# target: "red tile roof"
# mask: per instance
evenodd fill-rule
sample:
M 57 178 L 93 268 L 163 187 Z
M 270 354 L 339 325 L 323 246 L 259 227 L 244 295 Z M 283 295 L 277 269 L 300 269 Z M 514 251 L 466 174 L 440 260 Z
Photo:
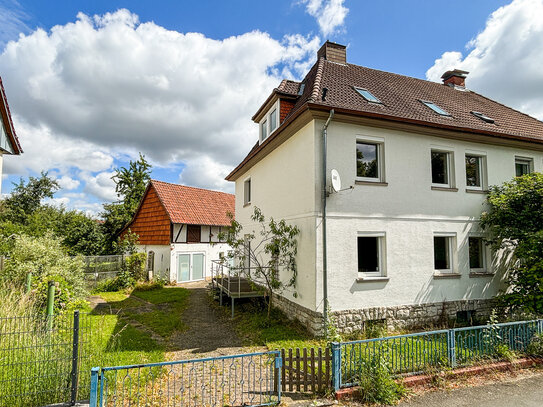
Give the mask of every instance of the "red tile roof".
M 227 176 L 226 180 L 233 180 L 238 172 L 267 145 L 303 111 L 308 109 L 331 110 L 353 115 L 464 132 L 470 134 L 481 134 L 504 138 L 522 140 L 543 145 L 543 122 L 467 89 L 462 90 L 437 83 L 355 65 L 336 63 L 320 58 L 310 70 L 301 83 L 284 80 L 274 92 L 281 92 L 291 97 L 296 94 L 295 106 L 276 130 L 268 137 L 264 143 L 255 145 L 243 161 Z M 365 88 L 380 100 L 382 104 L 367 102 L 353 87 Z M 431 101 L 452 115 L 441 116 L 424 105 L 421 100 Z M 494 119 L 494 123 L 488 123 L 473 115 L 472 111 L 480 112 Z M 305 85 L 301 96 L 297 96 L 301 84 Z M 265 102 L 253 120 L 264 107 Z
M 178 223 L 200 225 L 225 226 L 230 225 L 230 220 L 226 213 L 235 213 L 235 196 L 231 194 L 221 192 L 186 186 L 159 181 L 155 180 L 151 180 L 150 185 L 154 188 L 172 223 Z
M 7 133 L 13 148 L 14 154 L 18 155 L 23 152 L 19 141 L 14 128 L 12 119 L 11 114 L 7 100 L 1 77 L 0 78 L 0 120 L 2 120 Z

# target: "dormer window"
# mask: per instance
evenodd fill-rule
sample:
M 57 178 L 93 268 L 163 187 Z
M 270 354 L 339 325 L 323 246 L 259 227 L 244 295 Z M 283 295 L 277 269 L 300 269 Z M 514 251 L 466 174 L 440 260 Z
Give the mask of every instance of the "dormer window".
M 368 90 L 367 89 L 355 87 L 354 89 L 367 101 L 373 103 L 382 104 L 382 102 Z
M 277 129 L 278 125 L 278 117 L 279 99 L 270 109 L 268 113 L 265 115 L 260 123 L 260 143 L 264 142 L 270 134 Z
M 432 110 L 436 113 L 442 116 L 451 116 L 448 112 L 441 108 L 433 102 L 421 100 L 419 101 Z

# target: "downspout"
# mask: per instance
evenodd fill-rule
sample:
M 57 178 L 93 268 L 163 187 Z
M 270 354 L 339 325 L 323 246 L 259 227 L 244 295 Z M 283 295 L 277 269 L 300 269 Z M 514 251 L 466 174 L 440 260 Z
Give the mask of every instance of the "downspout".
M 332 109 L 329 114 L 329 116 L 323 127 L 322 132 L 323 147 L 322 156 L 323 163 L 322 168 L 323 185 L 322 190 L 322 229 L 323 269 L 323 320 L 325 331 L 328 324 L 328 301 L 327 278 L 327 244 L 326 221 L 326 201 L 328 193 L 327 190 L 327 129 L 334 115 L 334 110 Z

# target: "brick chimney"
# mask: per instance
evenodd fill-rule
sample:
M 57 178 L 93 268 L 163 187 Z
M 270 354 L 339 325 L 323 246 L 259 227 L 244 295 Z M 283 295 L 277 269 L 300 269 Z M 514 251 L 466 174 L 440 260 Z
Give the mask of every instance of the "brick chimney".
M 317 58 L 319 59 L 322 57 L 327 60 L 333 62 L 344 64 L 346 64 L 346 46 L 335 43 L 334 42 L 326 41 L 320 49 L 317 54 Z
M 459 87 L 465 87 L 465 79 L 469 73 L 469 72 L 457 69 L 453 69 L 455 70 L 446 71 L 442 76 L 443 83 L 448 86 L 454 87 L 458 86 Z

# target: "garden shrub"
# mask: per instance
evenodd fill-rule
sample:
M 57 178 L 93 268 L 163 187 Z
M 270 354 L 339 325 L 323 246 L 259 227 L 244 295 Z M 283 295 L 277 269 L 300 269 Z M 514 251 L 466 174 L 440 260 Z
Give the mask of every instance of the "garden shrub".
M 406 389 L 403 385 L 398 383 L 393 379 L 387 362 L 379 355 L 374 355 L 360 360 L 359 373 L 359 378 L 360 396 L 362 400 L 366 402 L 390 405 L 397 403 L 406 393 Z
M 527 348 L 527 353 L 530 355 L 539 357 L 543 357 L 543 334 L 537 334 L 535 335 L 534 335 L 528 347 Z
M 135 290 L 140 291 L 149 291 L 162 288 L 168 283 L 165 280 L 161 279 L 155 279 L 157 280 L 149 281 L 150 282 L 137 283 L 135 287 Z
M 55 310 L 59 311 L 71 308 L 77 303 L 81 303 L 86 297 L 85 281 L 83 272 L 84 264 L 81 258 L 68 256 L 64 250 L 61 239 L 52 235 L 50 232 L 41 237 L 32 237 L 24 235 L 16 236 L 15 241 L 0 277 L 2 284 L 12 284 L 20 288 L 24 287 L 27 273 L 32 271 L 32 292 L 36 297 L 36 301 L 39 306 L 46 306 L 47 286 L 49 281 L 55 281 L 58 285 L 55 297 Z
M 144 281 L 148 280 L 148 275 L 146 269 L 146 264 L 147 258 L 146 253 L 139 252 L 129 255 L 125 260 L 125 265 L 128 272 L 131 277 L 136 281 Z

